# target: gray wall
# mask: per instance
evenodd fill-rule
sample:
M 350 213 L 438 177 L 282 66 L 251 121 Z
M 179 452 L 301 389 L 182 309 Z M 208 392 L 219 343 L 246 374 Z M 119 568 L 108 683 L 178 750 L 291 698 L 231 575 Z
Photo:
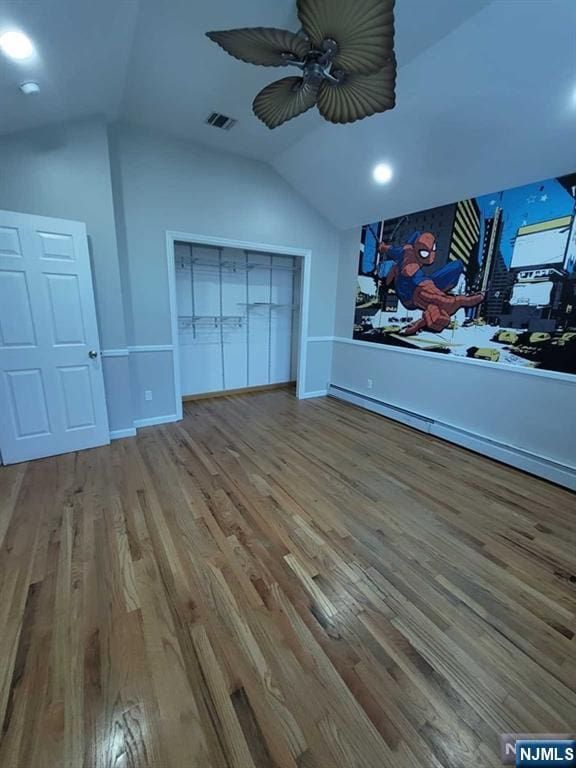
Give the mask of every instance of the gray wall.
M 351 344 L 337 339 L 351 339 L 352 334 L 360 233 L 359 227 L 342 234 L 340 264 L 338 278 L 332 376 L 332 383 L 482 437 L 576 469 L 576 454 L 574 432 L 576 421 L 576 382 L 495 367 L 488 364 L 459 362 L 433 356 L 373 346 L 359 342 Z M 367 387 L 369 377 L 373 382 L 372 390 Z
M 126 347 L 124 314 L 116 240 L 107 135 L 104 125 L 99 120 L 87 120 L 15 134 L 0 141 L 0 208 L 10 210 L 85 222 L 88 230 L 101 345 L 103 349 Z M 128 408 L 127 375 L 128 357 L 113 360 L 103 359 L 110 425 L 113 431 L 132 427 L 132 414 Z
M 122 211 L 117 207 L 118 238 L 130 293 L 128 298 L 131 359 L 139 359 L 134 365 L 136 421 L 169 414 L 174 402 L 171 365 L 160 365 L 157 355 L 165 355 L 165 349 L 150 352 L 149 347 L 171 345 L 171 336 L 165 234 L 169 230 L 312 250 L 311 302 L 308 332 L 310 336 L 333 336 L 339 238 L 335 230 L 309 206 L 267 165 L 121 124 L 110 131 L 112 167 L 116 197 L 122 201 Z M 326 390 L 330 372 L 331 341 L 316 342 L 308 355 L 306 391 Z M 158 395 L 151 403 L 142 400 L 142 390 L 152 389 L 153 378 Z M 159 382 L 159 369 L 166 374 L 166 380 Z
M 173 375 L 165 232 L 173 230 L 312 250 L 312 279 L 308 335 L 327 338 L 307 345 L 306 392 L 326 390 L 330 374 L 339 239 L 336 230 L 311 208 L 275 171 L 267 165 L 126 126 L 108 126 L 97 117 L 3 137 L 0 141 L 0 208 L 86 222 L 89 237 L 111 431 L 125 434 L 137 426 L 172 416 L 176 409 Z M 153 391 L 153 400 L 145 400 L 145 390 Z
M 524 373 L 349 343 L 338 339 L 351 339 L 360 228 L 343 233 L 342 237 L 267 165 L 120 125 L 107 130 L 101 121 L 91 120 L 5 137 L 0 142 L 0 208 L 85 221 L 89 232 L 102 348 L 117 353 L 103 359 L 111 428 L 122 433 L 137 425 L 172 415 L 175 410 L 165 240 L 166 229 L 312 250 L 311 302 L 308 331 L 306 391 L 324 391 L 328 381 L 491 440 L 575 468 L 576 462 L 571 424 L 576 422 L 576 384 Z M 153 390 L 153 401 L 143 398 L 147 389 Z M 367 378 L 373 379 L 373 389 L 367 388 Z
M 0 207 L 4 209 L 85 222 L 89 235 L 101 344 L 108 348 L 125 346 L 124 318 L 114 224 L 114 216 L 106 131 L 103 126 L 94 121 L 82 121 L 64 126 L 60 125 L 13 135 L 0 141 Z

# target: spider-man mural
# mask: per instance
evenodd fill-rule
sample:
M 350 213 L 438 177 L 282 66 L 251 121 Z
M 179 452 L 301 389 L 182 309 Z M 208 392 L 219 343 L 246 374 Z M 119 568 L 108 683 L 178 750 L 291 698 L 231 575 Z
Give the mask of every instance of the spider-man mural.
M 387 286 L 394 284 L 396 293 L 403 306 L 408 309 L 419 309 L 423 311 L 422 317 L 402 331 L 403 336 L 413 335 L 424 329 L 440 332 L 449 326 L 452 317 L 459 309 L 474 307 L 482 303 L 485 297 L 483 293 L 476 293 L 472 295 L 451 295 L 447 293 L 457 287 L 464 273 L 464 266 L 460 260 L 451 261 L 428 276 L 421 267 L 435 263 L 437 246 L 435 235 L 429 232 L 415 232 L 403 247 L 380 243 L 378 247 L 378 253 L 386 258 L 378 265 L 378 277 L 386 282 Z
M 362 227 L 360 245 L 353 334 L 355 340 L 432 353 L 445 357 L 464 357 L 488 362 L 576 374 L 576 173 L 389 218 L 374 221 Z

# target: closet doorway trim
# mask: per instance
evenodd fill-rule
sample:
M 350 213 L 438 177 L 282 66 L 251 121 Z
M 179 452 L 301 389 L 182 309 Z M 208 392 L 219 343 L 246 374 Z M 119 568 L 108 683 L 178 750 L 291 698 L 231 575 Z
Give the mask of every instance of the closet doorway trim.
M 178 334 L 178 315 L 176 290 L 175 245 L 178 241 L 193 245 L 204 245 L 258 252 L 266 254 L 296 257 L 302 259 L 300 297 L 300 325 L 298 335 L 298 353 L 297 396 L 300 400 L 306 398 L 306 374 L 311 267 L 311 250 L 223 238 L 169 230 L 166 234 L 166 245 L 171 324 L 171 337 L 173 353 L 175 397 L 178 419 L 182 419 L 182 397 L 180 381 L 180 368 Z

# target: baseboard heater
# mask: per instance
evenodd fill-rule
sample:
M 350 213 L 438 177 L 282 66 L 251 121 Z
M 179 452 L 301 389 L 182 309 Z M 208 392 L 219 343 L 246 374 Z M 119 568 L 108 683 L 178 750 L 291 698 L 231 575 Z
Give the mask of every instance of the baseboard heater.
M 576 469 L 561 464 L 537 455 L 424 416 L 388 403 L 360 392 L 335 385 L 330 385 L 328 395 L 371 411 L 426 433 L 443 439 L 560 485 L 576 491 Z

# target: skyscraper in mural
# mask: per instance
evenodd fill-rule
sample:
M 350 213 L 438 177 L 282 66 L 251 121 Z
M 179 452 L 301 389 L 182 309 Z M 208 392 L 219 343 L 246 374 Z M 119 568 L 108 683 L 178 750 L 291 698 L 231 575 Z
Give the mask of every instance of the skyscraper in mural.
M 450 240 L 449 256 L 450 260 L 461 260 L 466 268 L 467 275 L 474 271 L 471 265 L 478 264 L 477 256 L 480 233 L 480 211 L 474 198 L 456 203 L 455 218 Z
M 363 227 L 354 333 L 356 339 L 451 356 L 463 356 L 500 364 L 576 373 L 576 173 L 379 222 Z

